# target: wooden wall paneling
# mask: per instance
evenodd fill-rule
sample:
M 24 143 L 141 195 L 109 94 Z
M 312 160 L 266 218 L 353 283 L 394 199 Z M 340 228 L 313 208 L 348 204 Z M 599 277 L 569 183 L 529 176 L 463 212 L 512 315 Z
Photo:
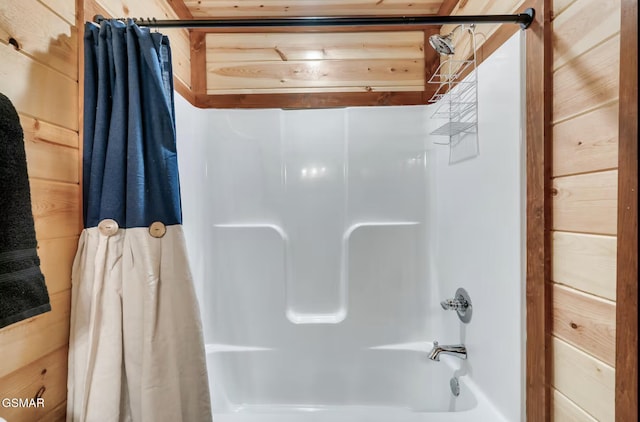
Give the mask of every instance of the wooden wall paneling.
M 309 86 L 310 82 L 304 82 L 302 86 L 297 86 L 286 88 L 238 88 L 215 90 L 209 90 L 209 95 L 196 93 L 195 105 L 204 108 L 318 108 L 332 107 L 387 105 L 410 105 L 425 104 L 425 98 L 430 98 L 435 87 L 425 86 L 425 72 L 426 54 L 422 50 L 423 58 L 414 67 L 422 69 L 420 75 L 416 72 L 414 86 L 402 81 L 403 85 L 394 85 L 389 82 L 379 86 L 363 83 L 363 78 L 359 77 L 356 85 L 352 86 L 342 83 L 334 83 L 330 86 L 320 87 Z M 302 35 L 308 32 L 313 34 L 362 32 L 373 33 L 379 31 L 393 39 L 393 31 L 398 28 L 380 26 L 371 28 L 363 27 L 346 28 L 342 27 L 316 29 L 310 28 L 289 28 L 285 31 L 280 28 L 259 28 L 261 35 L 286 32 L 294 32 L 288 36 Z M 195 35 L 201 33 L 210 33 L 209 31 L 192 29 L 192 61 L 205 61 L 204 53 L 200 47 L 202 43 L 202 35 Z M 435 29 L 422 25 L 404 29 L 409 32 L 418 30 L 422 32 Z M 216 29 L 215 33 L 233 34 L 238 33 L 237 29 L 232 31 Z M 192 70 L 192 79 L 201 78 L 196 66 Z M 387 69 L 389 73 L 399 72 L 395 67 Z M 279 55 L 280 62 L 290 67 L 292 62 L 285 63 Z M 419 41 L 424 51 L 424 35 Z M 244 31 L 240 33 L 253 33 L 254 37 L 257 31 Z M 333 59 L 324 63 L 334 63 Z M 294 84 L 300 84 L 297 80 Z
M 73 79 L 77 79 L 78 72 L 77 59 L 77 32 L 74 25 L 64 20 L 37 0 L 24 0 L 20 2 L 0 1 L 0 39 L 4 44 L 11 38 L 18 44 L 19 50 L 41 63 L 59 71 Z
M 246 33 L 230 34 L 210 33 L 206 34 L 206 58 L 208 63 L 272 61 L 299 61 L 377 59 L 409 59 L 422 60 L 424 56 L 424 40 L 423 31 L 409 31 L 381 32 L 338 33 Z
M 442 0 L 387 0 L 383 1 L 375 0 L 306 0 L 302 2 L 294 0 L 245 0 L 241 1 L 225 0 L 184 0 L 186 5 L 194 17 L 198 18 L 215 16 L 220 18 L 239 17 L 331 16 L 398 15 L 428 15 L 438 13 L 443 2 Z
M 553 26 L 554 70 L 566 64 L 570 61 L 590 50 L 605 40 L 617 34 L 620 27 L 620 0 L 583 0 L 574 3 L 561 13 L 555 15 Z
M 616 130 L 611 130 L 618 125 L 618 101 L 610 104 L 553 126 L 553 176 L 562 176 L 618 168 L 618 134 Z
M 596 419 L 602 422 L 614 421 L 615 372 L 612 367 L 560 339 L 553 337 L 553 386 L 568 398 Z
M 35 179 L 30 180 L 34 221 L 36 232 L 36 236 L 39 241 L 43 239 L 50 239 L 75 236 L 79 234 L 78 226 L 78 222 L 83 209 L 79 200 L 79 192 L 80 187 L 76 184 L 72 184 Z
M 622 0 L 622 12 L 620 42 L 620 87 L 619 136 L 618 235 L 617 312 L 617 330 L 616 346 L 618 351 L 616 359 L 616 396 L 615 403 L 617 420 L 632 421 L 638 420 L 638 237 L 638 105 L 638 47 L 637 43 L 638 29 L 638 6 L 635 0 Z
M 21 114 L 20 119 L 23 129 L 29 176 L 33 178 L 37 178 L 75 183 L 79 183 L 78 152 L 78 133 L 74 131 L 47 123 Z
M 78 110 L 77 100 L 78 86 L 76 81 L 16 50 L 10 45 L 0 45 L 2 59 L 0 63 L 0 79 L 11 82 L 3 84 L 3 93 L 11 99 L 16 109 L 21 113 L 36 117 L 41 120 L 73 130 L 78 130 L 77 114 Z
M 617 170 L 610 170 L 601 172 L 554 178 L 553 183 L 553 226 L 554 230 L 616 235 L 617 231 L 617 190 L 618 174 Z
M 553 0 L 553 18 L 554 18 L 564 11 L 564 10 L 578 0 Z
M 39 419 L 38 422 L 58 422 L 66 420 L 66 400 L 61 403 L 53 409 Z
M 617 249 L 616 245 L 617 239 L 613 236 L 608 236 L 552 231 L 553 252 L 551 280 L 572 287 L 576 289 L 614 301 L 616 300 L 616 257 Z
M 3 346 L 0 350 L 0 379 L 42 357 L 67 345 L 69 338 L 70 308 L 70 289 L 50 295 L 52 311 L 6 327 L 2 331 L 2 342 Z M 0 390 L 0 397 L 11 397 L 6 395 L 5 391 Z M 1 382 L 0 388 L 5 389 L 11 387 Z M 66 383 L 57 387 L 66 392 Z
M 25 142 L 28 141 L 42 141 L 65 146 L 77 149 L 79 146 L 79 139 L 78 132 L 54 125 L 23 114 L 19 114 L 21 125 L 23 129 Z
M 615 302 L 610 301 L 553 283 L 552 288 L 553 303 L 552 308 L 553 319 L 552 332 L 555 336 L 573 345 L 615 368 L 615 350 L 616 314 Z
M 578 406 L 557 390 L 553 388 L 552 395 L 552 417 L 551 422 L 596 422 L 598 421 Z
M 403 92 L 419 92 L 421 98 L 424 91 L 423 86 L 419 85 L 403 85 L 399 86 L 391 85 L 374 86 L 368 85 L 360 86 L 344 86 L 322 87 L 310 87 L 270 88 L 236 88 L 209 90 L 206 92 L 210 96 L 220 97 L 226 95 L 232 96 L 243 95 L 257 95 L 267 98 L 271 98 L 275 95 L 320 95 L 335 96 L 340 102 L 340 96 L 350 93 L 392 93 L 397 94 Z M 281 103 L 281 108 L 288 108 L 293 107 L 285 103 Z M 345 106 L 349 104 L 344 102 Z M 263 104 L 267 104 L 266 100 Z
M 525 370 L 526 384 L 525 396 L 526 408 L 526 419 L 530 422 L 547 422 L 550 418 L 550 397 L 549 384 L 551 373 L 551 364 L 546 333 L 550 331 L 550 300 L 546 281 L 550 279 L 550 237 L 547 230 L 551 227 L 551 216 L 549 200 L 551 166 L 551 133 L 550 126 L 551 100 L 550 96 L 552 83 L 550 68 L 551 63 L 550 14 L 550 0 L 537 0 L 532 5 L 536 11 L 536 16 L 526 33 L 526 77 L 525 81 L 526 97 L 526 216 L 526 366 Z
M 556 123 L 598 108 L 618 98 L 620 36 L 615 36 L 596 46 L 580 56 L 572 60 L 554 72 L 553 111 L 553 118 Z
M 413 86 L 415 91 L 422 91 L 424 87 L 424 62 L 420 60 L 407 60 L 393 59 L 391 60 L 337 60 L 310 62 L 304 61 L 258 62 L 247 63 L 241 62 L 214 64 L 207 64 L 207 93 L 213 93 L 217 90 L 246 89 L 267 89 L 277 93 L 279 87 L 290 88 L 307 88 L 342 87 L 347 91 L 367 89 L 365 87 Z
M 56 411 L 57 406 L 66 402 L 66 389 L 59 386 L 66 384 L 67 374 L 67 358 L 68 348 L 64 346 L 0 379 L 0 398 L 41 398 L 45 401 L 43 407 L 20 408 L 16 407 L 0 407 L 0 416 L 9 421 L 40 421 L 49 414 Z M 64 419 L 53 419 L 59 421 Z
M 63 238 L 38 240 L 38 254 L 41 264 L 40 266 L 45 278 L 49 294 L 52 295 L 71 288 L 71 271 L 74 258 L 78 243 L 78 236 Z
M 424 36 L 422 31 L 400 32 L 316 33 L 212 34 L 206 35 L 207 55 L 207 90 L 208 94 L 235 93 L 268 93 L 293 92 L 322 92 L 322 88 L 340 88 L 343 92 L 383 90 L 414 91 L 424 91 Z
M 58 181 L 73 183 L 78 183 L 79 179 L 79 174 L 77 165 L 78 161 L 78 150 L 76 149 L 36 140 L 30 140 L 25 143 L 29 176 L 35 178 Z
M 75 2 L 72 0 L 37 0 L 45 5 L 62 17 L 71 25 L 75 25 L 76 19 L 76 15 Z

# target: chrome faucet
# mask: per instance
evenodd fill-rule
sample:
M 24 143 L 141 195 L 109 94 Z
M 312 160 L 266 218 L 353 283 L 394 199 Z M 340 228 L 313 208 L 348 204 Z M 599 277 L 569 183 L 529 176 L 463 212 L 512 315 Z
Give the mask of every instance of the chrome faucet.
M 457 357 L 461 359 L 467 359 L 467 353 L 465 345 L 461 344 L 453 345 L 439 345 L 437 341 L 434 341 L 432 350 L 430 351 L 428 356 L 430 360 L 439 361 L 440 359 L 440 354 L 448 354 Z

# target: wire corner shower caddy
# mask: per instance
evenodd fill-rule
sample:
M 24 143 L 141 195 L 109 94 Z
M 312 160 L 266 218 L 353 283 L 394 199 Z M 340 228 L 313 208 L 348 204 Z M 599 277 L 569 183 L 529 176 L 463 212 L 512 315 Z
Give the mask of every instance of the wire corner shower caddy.
M 462 24 L 455 28 L 449 35 L 429 40 L 439 53 L 452 57 L 442 61 L 427 83 L 439 85 L 428 102 L 437 106 L 430 118 L 440 120 L 448 121 L 430 133 L 433 135 L 449 137 L 449 141 L 433 142 L 437 144 L 450 144 L 460 135 L 477 133 L 478 127 L 478 108 L 476 43 L 475 38 L 475 24 L 466 25 Z M 470 35 L 471 53 L 466 60 L 453 58 L 453 48 L 451 42 L 452 35 L 459 28 Z

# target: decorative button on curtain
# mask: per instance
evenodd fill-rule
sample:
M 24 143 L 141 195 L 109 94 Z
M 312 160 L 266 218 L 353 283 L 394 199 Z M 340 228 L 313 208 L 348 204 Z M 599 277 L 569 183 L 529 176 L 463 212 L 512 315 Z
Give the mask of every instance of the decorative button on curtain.
M 83 179 L 85 228 L 81 235 L 72 273 L 72 295 L 67 421 L 132 421 L 139 422 L 172 421 L 197 422 L 211 420 L 208 384 L 200 318 L 187 258 L 182 228 L 177 162 L 170 45 L 167 37 L 129 22 L 103 21 L 100 28 L 88 22 L 85 27 L 85 63 Z

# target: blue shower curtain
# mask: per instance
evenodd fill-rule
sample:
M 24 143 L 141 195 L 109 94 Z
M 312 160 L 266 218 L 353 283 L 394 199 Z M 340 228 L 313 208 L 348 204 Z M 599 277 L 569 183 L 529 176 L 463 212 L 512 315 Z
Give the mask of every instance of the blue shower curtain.
M 177 162 L 170 44 L 167 37 L 129 22 L 103 21 L 99 27 L 87 22 L 85 29 L 83 189 L 84 225 L 73 267 L 67 415 L 67 421 L 176 421 L 211 421 L 208 384 L 200 317 L 187 260 L 182 228 Z

